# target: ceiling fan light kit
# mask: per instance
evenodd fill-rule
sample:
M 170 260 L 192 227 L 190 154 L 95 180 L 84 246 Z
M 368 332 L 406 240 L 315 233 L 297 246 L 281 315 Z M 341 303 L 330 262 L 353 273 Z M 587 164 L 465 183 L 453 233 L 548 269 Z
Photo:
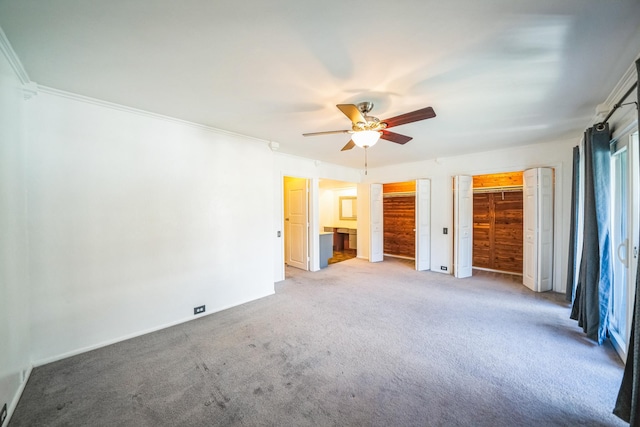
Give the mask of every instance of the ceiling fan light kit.
M 381 135 L 381 131 L 367 130 L 353 132 L 352 139 L 356 146 L 363 148 L 365 147 L 369 148 L 375 145 L 379 139 Z

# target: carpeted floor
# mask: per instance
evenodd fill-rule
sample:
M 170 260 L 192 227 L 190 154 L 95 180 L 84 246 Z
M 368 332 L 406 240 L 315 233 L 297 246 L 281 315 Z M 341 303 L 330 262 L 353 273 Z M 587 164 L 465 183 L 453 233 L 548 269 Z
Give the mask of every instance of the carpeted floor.
M 34 369 L 9 426 L 23 426 L 386 426 L 626 426 L 611 413 L 624 367 L 609 344 L 599 347 L 586 339 L 570 315 L 562 294 L 533 294 L 513 276 L 479 272 L 473 278 L 461 279 L 438 273 L 414 271 L 396 259 L 374 264 L 356 258 L 313 273 L 288 268 L 288 279 L 276 285 L 276 295 L 160 331 Z

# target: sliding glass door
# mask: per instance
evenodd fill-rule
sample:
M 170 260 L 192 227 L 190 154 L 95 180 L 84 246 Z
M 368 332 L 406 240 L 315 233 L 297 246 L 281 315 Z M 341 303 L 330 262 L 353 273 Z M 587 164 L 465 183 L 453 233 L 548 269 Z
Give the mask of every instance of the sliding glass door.
M 610 309 L 610 334 L 615 347 L 621 357 L 626 358 L 627 345 L 630 331 L 632 307 L 633 305 L 638 252 L 638 233 L 640 229 L 638 222 L 639 205 L 640 201 L 638 179 L 639 174 L 638 147 L 638 132 L 631 134 L 625 134 L 616 141 L 614 146 L 615 152 L 612 158 L 611 178 L 612 186 L 612 234 L 613 284 L 611 288 Z

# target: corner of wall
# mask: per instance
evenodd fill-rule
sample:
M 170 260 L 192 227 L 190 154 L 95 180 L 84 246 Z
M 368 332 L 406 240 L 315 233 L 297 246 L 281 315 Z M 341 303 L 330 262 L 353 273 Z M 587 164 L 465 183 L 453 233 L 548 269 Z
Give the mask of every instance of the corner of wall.
M 25 114 L 24 101 L 37 93 L 37 85 L 31 81 L 1 27 L 0 29 L 0 103 L 0 154 L 0 233 L 3 237 L 0 241 L 0 322 L 0 340 L 3 349 L 0 353 L 0 407 L 6 403 L 10 418 L 20 398 L 32 369 L 31 325 L 29 309 L 30 286 L 28 268 L 26 159 L 25 155 L 26 149 Z

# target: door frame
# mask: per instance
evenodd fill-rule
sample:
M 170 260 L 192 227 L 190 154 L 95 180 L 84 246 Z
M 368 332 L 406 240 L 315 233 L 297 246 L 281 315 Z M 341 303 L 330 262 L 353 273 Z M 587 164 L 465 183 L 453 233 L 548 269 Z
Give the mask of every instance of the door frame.
M 562 267 L 565 263 L 563 256 L 566 252 L 562 238 L 564 235 L 564 228 L 569 229 L 569 216 L 563 213 L 570 211 L 570 200 L 564 200 L 564 166 L 562 162 L 553 162 L 542 165 L 555 170 L 554 197 L 554 206 L 553 245 L 554 249 L 553 270 L 553 291 L 558 292 L 565 292 L 566 272 Z M 459 173 L 450 176 L 451 182 L 454 175 L 472 175 L 470 176 L 489 174 L 494 174 L 520 170 L 524 170 L 540 166 L 535 164 L 515 162 L 512 166 L 495 168 L 460 170 Z M 452 186 L 450 186 L 449 201 L 453 202 L 454 195 Z M 451 249 L 453 246 L 453 241 L 451 240 Z M 452 214 L 450 218 L 454 218 Z
M 622 360 L 626 360 L 629 342 L 635 296 L 635 284 L 638 271 L 638 251 L 640 247 L 639 235 L 640 227 L 637 220 L 640 209 L 640 166 L 637 155 L 640 151 L 640 137 L 637 124 L 635 122 L 621 130 L 612 140 L 612 144 L 615 148 L 612 158 L 612 173 L 614 169 L 614 156 L 624 150 L 627 151 L 628 164 L 627 187 L 628 206 L 627 229 L 628 241 L 626 250 L 627 264 L 627 288 L 625 313 L 626 331 L 611 330 L 610 335 L 613 346 Z M 614 263 L 618 258 L 618 247 L 611 246 L 611 256 Z M 612 197 L 616 191 L 612 187 Z M 619 332 L 623 332 L 625 336 L 621 337 Z M 612 177 L 612 186 L 616 179 Z M 616 231 L 612 228 L 612 234 Z M 612 283 L 612 289 L 616 284 Z
M 371 185 L 382 185 L 381 195 L 384 200 L 384 185 L 407 182 L 411 182 L 415 183 L 415 188 L 414 195 L 415 205 L 414 222 L 413 226 L 415 247 L 414 252 L 414 268 L 418 271 L 426 271 L 431 270 L 431 236 L 432 232 L 431 215 L 431 178 L 419 178 L 403 181 L 394 181 L 390 182 L 369 184 L 369 218 L 372 219 L 372 214 L 373 206 L 371 198 Z M 370 229 L 369 254 L 368 258 L 371 262 L 379 262 L 384 260 L 384 228 L 382 228 L 382 259 L 374 261 L 372 261 L 371 251 L 371 245 L 373 241 L 372 236 L 373 232 Z M 420 223 L 421 218 L 426 222 L 422 239 L 419 235 L 421 230 Z M 421 200 L 420 193 L 421 188 L 426 189 L 426 198 Z M 384 225 L 384 210 L 383 208 L 382 219 Z M 389 256 L 403 258 L 402 256 Z
M 281 172 L 279 175 L 279 180 L 278 184 L 280 200 L 277 218 L 277 229 L 280 233 L 275 236 L 277 240 L 276 247 L 279 254 L 276 260 L 274 267 L 278 273 L 276 277 L 285 280 L 285 252 L 284 225 L 285 221 L 284 208 L 284 177 L 292 177 L 306 179 L 308 183 L 309 194 L 308 201 L 308 220 L 309 224 L 308 243 L 309 271 L 313 272 L 320 270 L 319 248 L 319 233 L 315 233 L 310 231 L 319 229 L 319 178 L 314 178 L 298 174 L 294 172 Z

